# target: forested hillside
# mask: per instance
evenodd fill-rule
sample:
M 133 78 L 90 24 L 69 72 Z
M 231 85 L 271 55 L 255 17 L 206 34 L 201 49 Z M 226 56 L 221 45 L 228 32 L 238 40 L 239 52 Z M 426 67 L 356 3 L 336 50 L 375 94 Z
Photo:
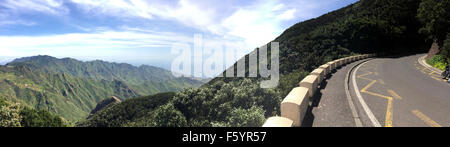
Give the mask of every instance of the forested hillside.
M 185 78 L 176 78 L 168 71 L 160 68 L 148 66 L 143 66 L 137 67 L 127 64 L 110 63 L 101 61 L 84 62 L 69 58 L 59 59 L 48 56 L 37 56 L 17 59 L 9 63 L 5 66 L 0 66 L 0 97 L 12 102 L 17 102 L 28 105 L 38 110 L 45 110 L 52 113 L 60 115 L 70 121 L 77 121 L 86 118 L 97 103 L 104 99 L 115 96 L 122 100 L 143 95 L 148 95 L 160 92 L 177 91 L 187 87 L 197 87 L 201 85 L 201 81 Z
M 18 103 L 12 103 L 0 98 L 0 127 L 65 127 L 73 125 L 62 118 L 56 115 L 54 115 L 45 110 L 36 110 L 25 105 Z
M 273 116 L 280 113 L 279 103 L 298 82 L 302 79 L 312 70 L 323 64 L 336 59 L 357 54 L 374 53 L 381 55 L 411 54 L 427 52 L 433 41 L 429 36 L 441 31 L 448 32 L 449 12 L 448 1 L 424 0 L 362 0 L 344 8 L 329 13 L 319 17 L 296 24 L 285 31 L 273 41 L 280 42 L 280 71 L 281 75 L 279 85 L 272 89 L 263 89 L 259 87 L 259 82 L 263 78 L 216 78 L 199 88 L 184 90 L 175 94 L 167 104 L 160 106 L 162 110 L 157 113 L 151 113 L 153 118 L 159 118 L 160 123 L 140 121 L 133 123 L 143 126 L 261 126 L 266 117 Z M 444 26 L 448 28 L 438 31 L 428 31 L 424 32 L 424 28 L 434 28 L 434 26 Z M 435 12 L 445 14 L 446 17 L 434 16 Z M 424 13 L 429 13 L 430 18 L 424 17 Z M 441 6 L 441 9 L 428 7 Z M 438 5 L 434 3 L 445 3 Z M 96 126 L 94 122 L 91 126 Z M 113 126 L 122 126 L 117 124 Z M 248 62 L 248 54 L 246 58 Z
M 439 53 L 427 62 L 432 65 L 443 70 L 446 65 L 450 65 L 450 11 L 449 13 L 450 7 L 450 1 L 446 0 L 441 1 L 433 0 L 422 0 L 422 3 L 420 5 L 417 18 L 421 21 L 423 25 L 420 29 L 419 32 L 426 35 L 428 40 L 433 41 L 438 48 Z
M 118 104 L 114 104 L 106 107 L 95 114 L 86 121 L 77 124 L 77 126 L 88 127 L 96 126 L 97 127 L 122 127 L 151 126 L 179 126 L 184 125 L 186 120 L 181 120 L 182 114 L 178 111 L 174 111 L 173 105 L 172 107 L 159 107 L 165 104 L 172 99 L 175 93 L 173 92 L 166 93 L 161 93 L 150 96 L 140 97 L 136 98 L 132 98 Z M 165 119 L 160 117 L 173 117 L 173 122 L 159 122 L 167 119 Z M 174 112 L 165 114 L 167 116 L 157 115 L 153 114 L 159 114 L 164 113 L 167 111 L 172 111 Z

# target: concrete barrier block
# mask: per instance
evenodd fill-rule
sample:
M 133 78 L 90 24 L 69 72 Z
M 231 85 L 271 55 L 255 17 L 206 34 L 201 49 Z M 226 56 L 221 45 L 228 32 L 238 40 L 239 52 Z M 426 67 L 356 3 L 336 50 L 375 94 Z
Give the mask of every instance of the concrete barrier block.
M 281 116 L 289 119 L 293 121 L 293 126 L 299 127 L 303 121 L 306 112 L 308 108 L 309 103 L 308 88 L 302 87 L 296 87 L 288 94 L 281 104 Z
M 287 118 L 281 117 L 271 117 L 269 118 L 268 118 L 262 127 L 293 127 L 293 121 Z
M 346 57 L 346 64 L 348 64 L 352 62 L 351 59 L 351 57 Z
M 343 63 L 341 64 L 346 65 L 348 62 L 347 58 L 343 58 L 341 59 Z
M 363 56 L 361 55 L 356 56 L 358 57 L 358 60 L 362 60 L 363 58 Z
M 320 82 L 324 79 L 325 75 L 325 70 L 321 68 L 318 68 L 314 70 L 311 72 L 311 75 L 317 75 L 318 77 L 318 83 L 322 83 Z
M 342 59 L 338 59 L 336 60 L 335 60 L 337 64 L 337 67 L 341 67 L 343 64 Z
M 340 67 L 340 62 L 337 60 L 332 61 L 335 62 L 336 69 Z
M 300 83 L 300 87 L 304 87 L 309 89 L 308 93 L 311 98 L 313 97 L 315 93 L 318 88 L 318 76 L 316 75 L 309 75 L 303 79 Z
M 346 58 L 342 58 L 340 59 L 341 61 L 342 66 L 346 65 L 347 63 L 347 62 Z
M 354 57 L 353 56 L 349 56 L 351 57 L 348 57 L 349 61 L 349 63 L 351 63 L 355 61 Z
M 327 63 L 329 65 L 330 73 L 335 69 L 336 69 L 336 63 L 332 61 Z
M 325 64 L 319 67 L 320 68 L 324 69 L 324 76 L 328 75 L 331 71 L 330 70 L 330 65 L 329 64 Z
M 346 65 L 345 64 L 344 58 L 337 59 L 338 63 L 339 61 L 340 66 Z

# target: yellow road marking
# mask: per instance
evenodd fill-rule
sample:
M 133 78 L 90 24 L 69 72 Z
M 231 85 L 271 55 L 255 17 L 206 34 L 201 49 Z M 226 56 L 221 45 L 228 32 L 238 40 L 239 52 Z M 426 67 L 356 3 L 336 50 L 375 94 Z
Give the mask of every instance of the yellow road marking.
M 431 76 L 430 77 L 438 81 L 444 81 L 444 82 L 448 80 L 444 80 L 437 77 Z
M 368 91 L 362 91 L 361 89 L 361 92 L 371 95 L 384 98 L 387 99 L 391 98 L 392 97 L 381 95 L 383 94 L 380 94 Z
M 378 78 L 378 82 L 381 84 L 386 85 L 384 81 L 385 80 L 379 79 Z
M 372 74 L 372 72 L 367 72 L 367 73 L 357 76 L 359 78 L 371 81 L 374 79 L 370 79 L 363 76 L 366 76 Z
M 389 97 L 388 102 L 386 113 L 385 123 L 385 127 L 392 127 L 393 113 L 393 105 L 392 107 L 393 103 L 392 105 L 393 101 L 391 97 L 390 99 Z
M 389 91 L 387 92 L 391 94 L 393 98 L 398 99 L 402 99 L 402 97 L 398 95 L 395 91 L 391 90 L 387 90 Z
M 420 71 L 425 74 L 427 73 L 423 70 L 425 70 L 428 68 L 425 67 Z
M 438 78 L 440 77 L 435 77 L 440 75 L 436 75 L 439 74 L 432 70 L 427 69 L 429 68 L 423 67 L 422 68 L 422 69 L 417 68 L 419 67 L 415 67 L 423 73 L 428 75 L 432 78 L 438 81 L 442 81 L 447 82 L 447 80 L 443 79 L 445 80 Z M 427 71 L 426 70 L 431 72 L 428 73 L 424 72 Z
M 376 80 L 373 80 L 372 82 L 367 85 L 362 89 L 361 88 L 361 92 L 366 92 L 366 90 L 370 87 L 375 83 L 376 83 Z
M 372 72 L 368 72 L 366 73 L 358 76 L 356 77 L 361 77 L 366 76 L 372 74 Z
M 387 108 L 386 113 L 385 123 L 385 127 L 392 127 L 393 115 L 393 98 L 388 96 L 386 96 L 372 92 L 366 90 L 369 88 L 378 81 L 374 80 L 372 82 L 367 85 L 362 89 L 360 91 L 367 94 L 384 98 L 388 100 Z
M 418 110 L 413 110 L 412 113 L 422 120 L 428 125 L 432 127 L 443 127 L 440 125 L 436 122 L 432 120 L 424 114 Z
M 384 98 L 388 99 L 393 97 L 391 97 L 380 94 L 368 91 L 366 90 L 369 88 L 374 84 L 376 83 L 376 80 L 374 80 L 369 84 L 367 85 L 362 89 L 359 91 L 365 93 L 375 96 Z

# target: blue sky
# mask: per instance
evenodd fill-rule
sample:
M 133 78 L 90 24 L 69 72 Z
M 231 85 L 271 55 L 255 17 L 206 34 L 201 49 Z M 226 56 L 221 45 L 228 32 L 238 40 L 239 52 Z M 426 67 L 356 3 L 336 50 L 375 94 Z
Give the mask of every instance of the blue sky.
M 134 65 L 146 64 L 170 69 L 171 62 L 176 55 L 170 54 L 172 43 L 192 43 L 194 39 L 194 34 L 202 34 L 204 42 L 239 44 L 243 48 L 250 50 L 269 42 L 274 39 L 289 27 L 298 22 L 313 18 L 356 2 L 358 0 L 0 0 L 0 64 L 17 57 L 40 55 L 49 55 L 61 58 L 70 57 L 85 61 L 100 59 L 105 61 L 130 63 Z

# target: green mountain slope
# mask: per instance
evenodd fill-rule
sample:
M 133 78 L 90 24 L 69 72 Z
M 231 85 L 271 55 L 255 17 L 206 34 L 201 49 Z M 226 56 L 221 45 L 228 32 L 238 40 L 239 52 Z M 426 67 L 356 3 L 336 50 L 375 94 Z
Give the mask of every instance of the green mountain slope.
M 4 66 L 0 66 L 0 96 L 10 101 L 20 102 L 31 106 L 39 110 L 46 110 L 60 115 L 68 120 L 75 121 L 85 118 L 98 102 L 108 97 L 115 96 L 121 99 L 125 99 L 145 95 L 153 94 L 158 92 L 177 91 L 187 87 L 198 87 L 202 82 L 186 78 L 174 78 L 169 71 L 159 68 L 147 66 L 135 67 L 128 64 L 124 64 L 110 63 L 101 61 L 83 62 L 67 58 L 63 59 L 59 59 L 48 56 L 36 56 L 32 57 L 18 59 Z
M 161 93 L 149 96 L 128 99 L 120 103 L 109 106 L 97 112 L 91 117 L 85 121 L 78 124 L 76 126 L 89 127 L 116 127 L 139 126 L 151 126 L 157 124 L 155 118 L 153 114 L 155 109 L 165 104 L 172 99 L 175 94 L 174 92 L 169 92 L 167 93 Z
M 34 56 L 32 57 L 27 57 L 14 60 L 6 65 L 13 66 L 18 66 L 22 65 L 27 67 L 34 71 L 45 73 L 51 73 L 55 74 L 59 73 L 63 73 L 76 78 L 86 78 L 94 80 L 102 80 L 111 81 L 115 80 L 124 81 L 131 87 L 135 89 L 140 94 L 147 95 L 163 91 L 173 91 L 180 90 L 185 87 L 191 85 L 200 85 L 201 82 L 187 78 L 177 78 L 173 76 L 170 71 L 160 68 L 144 65 L 137 67 L 124 63 L 111 63 L 98 60 L 88 62 L 84 62 L 69 58 L 58 59 L 50 56 Z

